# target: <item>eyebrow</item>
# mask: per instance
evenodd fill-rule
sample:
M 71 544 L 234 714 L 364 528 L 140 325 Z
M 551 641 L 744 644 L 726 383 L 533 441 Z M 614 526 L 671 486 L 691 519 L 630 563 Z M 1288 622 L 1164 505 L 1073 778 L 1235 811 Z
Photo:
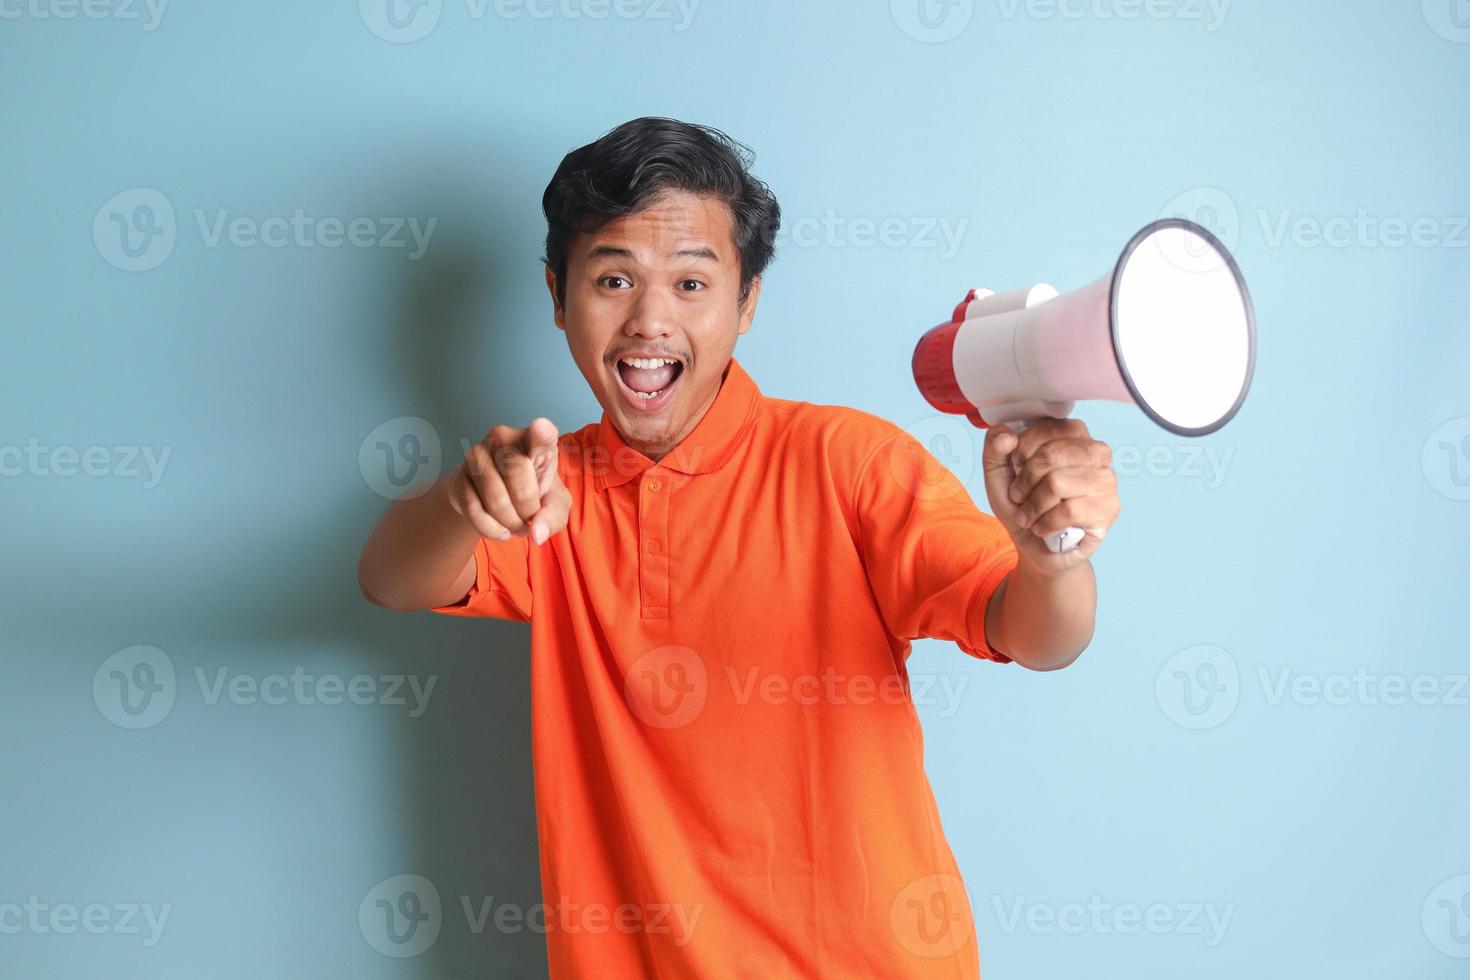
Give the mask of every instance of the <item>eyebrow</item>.
M 593 248 L 586 257 L 590 260 L 605 257 L 615 257 L 634 258 L 633 252 L 626 248 L 607 245 L 601 245 Z M 673 253 L 675 257 L 684 258 L 705 259 L 718 262 L 720 257 L 709 247 L 697 247 L 679 250 Z

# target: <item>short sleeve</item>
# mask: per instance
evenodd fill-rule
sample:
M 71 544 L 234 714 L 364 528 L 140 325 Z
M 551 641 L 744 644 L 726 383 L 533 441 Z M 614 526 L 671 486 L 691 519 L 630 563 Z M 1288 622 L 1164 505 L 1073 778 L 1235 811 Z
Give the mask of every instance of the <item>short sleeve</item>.
M 531 620 L 532 602 L 528 562 L 529 537 L 522 536 L 498 543 L 481 536 L 474 550 L 476 577 L 466 597 L 458 602 L 446 606 L 432 607 L 429 611 L 448 615 L 497 618 L 527 622 Z
M 962 482 L 908 432 L 899 428 L 874 447 L 859 471 L 854 501 L 862 556 L 870 586 L 892 635 L 905 641 L 923 637 L 954 641 L 967 655 L 999 662 L 1010 662 L 1010 658 L 990 648 L 985 633 L 985 615 L 991 596 L 1019 561 L 1017 551 L 1000 521 L 978 508 Z

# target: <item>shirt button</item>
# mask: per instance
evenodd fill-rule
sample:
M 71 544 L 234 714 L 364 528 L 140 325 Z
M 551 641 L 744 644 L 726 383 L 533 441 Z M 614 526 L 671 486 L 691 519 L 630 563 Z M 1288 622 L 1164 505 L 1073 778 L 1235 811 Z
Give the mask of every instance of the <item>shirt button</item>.
M 659 543 L 656 541 L 649 541 L 647 545 L 647 552 L 652 555 L 657 553 L 659 549 Z
M 652 479 L 648 485 L 650 491 L 656 492 L 660 490 L 662 486 L 661 480 L 657 479 Z

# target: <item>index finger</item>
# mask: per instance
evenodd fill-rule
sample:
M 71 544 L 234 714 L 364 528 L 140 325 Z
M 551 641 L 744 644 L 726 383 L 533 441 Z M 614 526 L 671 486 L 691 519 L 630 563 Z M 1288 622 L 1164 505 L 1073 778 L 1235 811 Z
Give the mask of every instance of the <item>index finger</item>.
M 548 418 L 538 417 L 527 426 L 523 433 L 523 443 L 526 454 L 532 463 L 540 496 L 545 496 L 553 483 L 556 475 L 559 444 L 559 433 L 557 427 Z
M 528 456 L 535 457 L 555 449 L 559 433 L 555 424 L 545 417 L 537 417 L 523 430 L 521 442 L 523 449 Z

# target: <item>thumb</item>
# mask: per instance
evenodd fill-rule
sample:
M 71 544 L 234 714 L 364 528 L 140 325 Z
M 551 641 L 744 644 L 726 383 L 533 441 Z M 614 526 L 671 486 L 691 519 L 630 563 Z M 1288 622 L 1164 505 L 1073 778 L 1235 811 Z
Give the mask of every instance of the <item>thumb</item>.
M 992 513 L 1008 526 L 1014 526 L 1019 507 L 1010 501 L 1009 494 L 1014 475 L 1009 455 L 1019 446 L 1019 436 L 1006 426 L 998 425 L 988 428 L 984 442 L 983 459 L 985 486 Z

